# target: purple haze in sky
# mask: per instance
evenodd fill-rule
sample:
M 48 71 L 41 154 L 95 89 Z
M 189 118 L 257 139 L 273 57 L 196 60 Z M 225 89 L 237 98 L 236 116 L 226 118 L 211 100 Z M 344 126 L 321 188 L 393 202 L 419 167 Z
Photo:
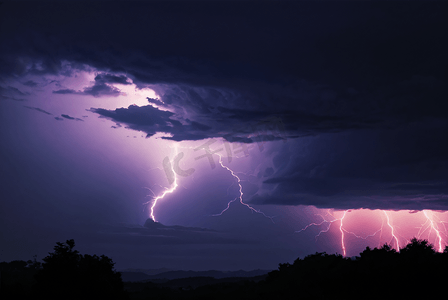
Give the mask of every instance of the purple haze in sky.
M 12 3 L 0 3 L 0 157 L 1 161 L 0 208 L 0 261 L 44 257 L 56 242 L 74 239 L 80 252 L 109 255 L 119 268 L 162 268 L 203 270 L 274 269 L 280 263 L 320 251 L 341 253 L 342 225 L 336 225 L 316 241 L 316 232 L 306 229 L 309 224 L 322 222 L 322 215 L 335 224 L 343 217 L 331 217 L 347 211 L 346 227 L 364 237 L 379 230 L 378 224 L 356 228 L 352 211 L 373 211 L 369 218 L 382 220 L 387 243 L 394 239 L 386 234 L 385 215 L 393 217 L 392 211 L 421 212 L 415 222 L 428 222 L 423 211 L 448 211 L 448 156 L 447 83 L 446 2 L 385 3 L 325 2 L 181 2 Z M 349 256 L 383 240 L 379 235 L 369 240 L 350 237 L 347 242 Z M 427 235 L 437 244 L 436 227 Z M 157 222 L 151 222 L 151 206 Z M 445 243 L 448 233 L 440 229 Z M 410 238 L 403 233 L 400 242 Z M 169 189 L 164 197 L 153 201 Z

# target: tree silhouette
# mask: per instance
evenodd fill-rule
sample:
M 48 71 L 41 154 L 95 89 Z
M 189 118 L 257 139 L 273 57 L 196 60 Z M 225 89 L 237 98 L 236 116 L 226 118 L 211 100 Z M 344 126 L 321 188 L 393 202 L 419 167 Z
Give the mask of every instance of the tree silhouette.
M 360 260 L 365 264 L 369 264 L 374 268 L 383 268 L 385 264 L 389 265 L 393 263 L 397 260 L 399 253 L 388 244 L 384 244 L 381 248 L 374 248 L 373 250 L 368 247 L 362 252 L 360 254 Z
M 426 240 L 418 240 L 417 238 L 413 238 L 406 246 L 400 250 L 400 254 L 405 258 L 410 259 L 426 259 L 430 258 L 435 255 L 436 252 L 433 245 L 431 244 Z
M 78 251 L 73 249 L 75 245 L 74 239 L 68 240 L 64 243 L 57 242 L 53 252 L 43 259 L 42 269 L 36 274 L 37 288 L 37 293 L 47 299 L 97 299 L 101 298 L 108 299 L 123 299 L 125 296 L 121 274 L 117 272 L 113 269 L 114 264 L 112 260 L 106 256 L 88 255 L 81 255 Z
M 274 298 L 289 299 L 330 299 L 334 298 L 357 299 L 409 299 L 427 297 L 428 292 L 444 291 L 448 277 L 446 270 L 448 266 L 448 246 L 443 253 L 437 253 L 432 245 L 426 240 L 420 240 L 414 237 L 407 246 L 397 251 L 387 244 L 380 247 L 372 249 L 368 247 L 355 259 L 348 259 L 339 255 L 320 253 L 309 255 L 303 259 L 297 258 L 293 264 L 286 263 L 280 264 L 278 269 L 269 273 L 265 281 L 260 284 L 260 299 L 270 299 Z
M 34 276 L 40 267 L 40 263 L 36 262 L 36 260 L 26 262 L 22 260 L 17 260 L 9 262 L 0 262 L 0 299 L 10 299 L 29 298 L 32 287 L 35 283 Z
M 446 290 L 448 262 L 448 246 L 443 253 L 436 252 L 434 246 L 427 241 L 414 238 L 410 243 L 398 252 L 386 243 L 382 247 L 372 249 L 368 247 L 356 259 L 346 258 L 338 254 L 316 253 L 297 259 L 292 263 L 281 263 L 277 270 L 270 272 L 265 279 L 258 282 L 224 282 L 186 290 L 180 289 L 177 281 L 171 288 L 171 283 L 141 282 L 126 285 L 130 295 L 135 299 L 240 299 L 250 300 L 279 299 L 331 299 L 335 298 L 354 299 L 410 299 L 427 297 L 429 292 L 436 295 Z M 69 240 L 64 243 L 56 243 L 54 251 L 44 258 L 42 266 L 36 261 L 13 261 L 9 263 L 0 263 L 0 271 L 5 272 L 0 293 L 0 299 L 25 299 L 42 297 L 44 299 L 122 299 L 127 297 L 123 290 L 123 285 L 120 274 L 113 270 L 114 263 L 106 256 L 82 255 L 74 249 L 75 244 L 73 240 Z M 29 287 L 31 282 L 26 280 L 26 276 L 37 273 L 37 290 Z M 203 282 L 204 278 L 196 279 L 192 278 L 187 284 L 193 286 L 192 282 Z

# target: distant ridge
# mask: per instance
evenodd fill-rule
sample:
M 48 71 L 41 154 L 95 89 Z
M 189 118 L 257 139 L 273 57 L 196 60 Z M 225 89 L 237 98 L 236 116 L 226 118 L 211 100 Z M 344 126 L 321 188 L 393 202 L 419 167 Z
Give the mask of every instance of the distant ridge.
M 150 218 L 148 218 L 145 222 L 143 226 L 143 227 L 154 230 L 167 230 L 188 231 L 215 231 L 213 230 L 204 228 L 196 227 L 188 227 L 177 225 L 169 226 L 155 221 Z
M 216 270 L 202 271 L 182 271 L 184 270 L 170 271 L 163 272 L 156 274 L 152 273 L 153 270 L 146 270 L 155 275 L 149 275 L 145 270 L 139 269 L 135 269 L 135 271 L 129 271 L 133 269 L 129 269 L 121 271 L 123 281 L 133 282 L 137 281 L 141 281 L 160 280 L 162 279 L 169 280 L 196 277 L 211 277 L 217 279 L 227 278 L 232 277 L 254 277 L 258 276 L 265 275 L 273 270 L 259 270 L 246 271 L 242 270 L 234 271 L 220 271 Z
M 166 272 L 175 270 L 167 268 L 150 269 L 132 268 L 127 268 L 129 269 L 123 269 L 118 271 L 122 273 L 125 272 L 136 272 L 143 273 L 147 275 L 155 275 Z

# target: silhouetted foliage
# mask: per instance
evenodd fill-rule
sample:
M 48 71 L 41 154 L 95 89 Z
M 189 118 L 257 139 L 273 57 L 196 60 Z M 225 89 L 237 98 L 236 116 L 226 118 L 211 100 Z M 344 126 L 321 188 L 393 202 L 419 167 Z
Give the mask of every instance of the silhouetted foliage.
M 261 300 L 278 295 L 283 299 L 292 299 L 300 295 L 300 299 L 328 299 L 337 296 L 352 299 L 398 298 L 423 296 L 429 292 L 433 293 L 444 290 L 444 284 L 448 279 L 446 270 L 448 266 L 448 246 L 443 253 L 437 253 L 428 241 L 414 238 L 409 244 L 398 252 L 389 245 L 385 244 L 381 247 L 372 249 L 368 247 L 354 260 L 335 255 L 329 255 L 325 253 L 317 253 L 295 261 L 293 265 L 280 263 L 278 271 L 270 272 L 266 282 L 261 285 L 262 295 Z
M 114 264 L 112 260 L 106 256 L 88 255 L 81 255 L 77 250 L 73 250 L 75 245 L 74 240 L 67 240 L 65 244 L 58 242 L 54 248 L 54 252 L 43 259 L 42 269 L 36 274 L 37 288 L 37 293 L 47 299 L 123 299 L 125 295 L 121 278 L 121 274 L 117 272 L 113 269 Z
M 413 238 L 410 243 L 407 244 L 404 248 L 400 249 L 400 252 L 401 256 L 407 259 L 421 259 L 430 258 L 437 253 L 436 252 L 433 248 L 435 247 L 426 240 L 419 240 L 415 238 Z
M 32 288 L 35 284 L 34 276 L 40 267 L 40 263 L 35 260 L 33 261 L 30 260 L 26 262 L 21 260 L 17 260 L 9 262 L 0 262 L 0 299 L 12 299 L 25 298 L 31 295 L 32 291 Z
M 120 273 L 114 272 L 112 260 L 105 256 L 80 255 L 74 248 L 74 241 L 70 240 L 65 243 L 57 243 L 53 252 L 43 259 L 42 265 L 36 261 L 15 261 L 8 263 L 0 263 L 2 274 L 8 274 L 8 278 L 2 277 L 2 299 L 20 299 L 42 297 L 46 299 L 117 299 L 126 297 L 124 290 L 125 285 L 131 299 L 234 299 L 332 299 L 336 298 L 353 299 L 395 299 L 427 297 L 428 293 L 435 295 L 441 292 L 446 294 L 445 287 L 448 277 L 448 246 L 443 253 L 438 253 L 428 241 L 415 238 L 398 252 L 388 244 L 372 249 L 368 247 L 355 259 L 346 258 L 337 254 L 317 253 L 296 259 L 293 263 L 280 263 L 278 269 L 269 273 L 265 278 L 246 278 L 239 280 L 216 280 L 210 277 L 202 277 L 170 280 L 166 282 L 129 282 L 122 284 Z M 30 274 L 36 273 L 37 290 L 26 291 L 30 284 Z M 19 281 L 25 278 L 24 274 L 28 274 L 28 281 Z

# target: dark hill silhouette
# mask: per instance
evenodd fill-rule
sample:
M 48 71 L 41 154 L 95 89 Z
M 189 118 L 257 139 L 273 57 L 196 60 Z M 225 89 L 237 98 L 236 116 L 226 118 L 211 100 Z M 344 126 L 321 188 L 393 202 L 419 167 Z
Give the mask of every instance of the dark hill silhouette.
M 121 273 L 128 272 L 140 272 L 149 275 L 156 275 L 164 272 L 173 271 L 173 269 L 165 268 L 152 269 L 134 268 L 129 268 L 125 269 L 121 269 L 120 271 Z
M 143 272 L 129 272 L 123 271 L 121 272 L 123 281 L 125 282 L 150 281 L 155 281 L 160 282 L 160 280 L 170 280 L 186 278 L 197 277 L 208 277 L 216 279 L 228 278 L 232 278 L 236 277 L 241 278 L 245 278 L 265 275 L 272 270 L 259 270 L 246 271 L 242 270 L 236 271 L 220 271 L 216 270 L 202 271 L 185 271 L 181 270 L 175 271 L 168 271 L 153 275 L 149 275 Z
M 170 271 L 151 276 L 150 275 L 150 279 L 166 279 L 170 280 L 177 279 L 193 277 L 211 277 L 217 279 L 233 277 L 251 277 L 263 275 L 267 274 L 271 270 L 260 270 L 246 271 L 242 270 L 236 271 L 220 271 L 216 270 L 202 271 L 185 271 L 179 270 L 181 271 Z
M 177 225 L 170 226 L 164 225 L 161 223 L 153 221 L 150 217 L 145 222 L 143 226 L 148 229 L 161 230 L 166 230 L 187 231 L 207 231 L 214 232 L 214 230 L 204 228 L 196 227 L 188 227 Z
M 152 276 L 142 272 L 130 272 L 122 271 L 121 274 L 123 282 L 132 282 L 145 281 L 151 279 Z
M 225 283 L 235 283 L 247 280 L 258 282 L 265 279 L 267 276 L 267 274 L 258 276 L 250 277 L 236 277 L 216 278 L 203 276 L 183 278 L 175 279 L 164 282 L 159 282 L 157 286 L 163 287 L 187 289 L 192 289 L 203 286 L 210 285 Z

